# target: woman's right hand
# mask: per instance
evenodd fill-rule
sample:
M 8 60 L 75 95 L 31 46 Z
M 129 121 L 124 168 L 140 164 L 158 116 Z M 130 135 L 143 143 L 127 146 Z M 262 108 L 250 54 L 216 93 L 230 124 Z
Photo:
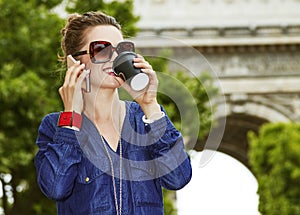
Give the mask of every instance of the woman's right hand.
M 89 70 L 85 70 L 85 64 L 80 64 L 80 61 L 76 61 L 76 63 L 70 67 L 68 69 L 66 73 L 64 83 L 59 89 L 59 93 L 62 99 L 64 106 L 64 111 L 74 111 L 81 114 L 81 113 L 83 109 L 83 99 L 82 84 L 85 78 L 89 73 Z

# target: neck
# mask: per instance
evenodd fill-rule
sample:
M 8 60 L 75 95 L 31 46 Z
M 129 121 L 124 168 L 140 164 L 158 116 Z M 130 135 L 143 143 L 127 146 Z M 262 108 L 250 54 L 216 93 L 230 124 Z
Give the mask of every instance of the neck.
M 85 104 L 84 112 L 91 120 L 96 121 L 101 121 L 112 120 L 114 115 L 115 116 L 119 115 L 122 106 L 122 102 L 119 98 L 117 90 L 110 90 L 102 89 L 97 92 L 98 93 L 93 93 L 85 94 L 84 100 Z

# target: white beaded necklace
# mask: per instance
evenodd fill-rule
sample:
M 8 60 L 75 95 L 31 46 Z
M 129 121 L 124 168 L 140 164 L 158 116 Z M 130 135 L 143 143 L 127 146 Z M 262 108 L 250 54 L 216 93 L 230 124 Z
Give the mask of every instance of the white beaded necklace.
M 119 163 L 120 161 L 119 174 L 119 194 L 120 192 L 119 199 L 119 205 L 118 202 L 117 197 L 116 178 L 114 172 L 114 167 L 113 162 L 106 144 L 102 135 L 100 133 L 101 140 L 103 144 L 109 160 L 111 169 L 112 180 L 113 184 L 114 196 L 115 205 L 117 213 L 116 215 L 122 215 L 122 158 L 122 149 L 121 132 L 122 132 L 121 121 L 121 117 L 119 118 L 120 132 L 118 144 L 120 148 Z
M 119 155 L 120 161 L 120 165 L 119 172 L 120 176 L 119 181 L 120 179 L 119 186 L 120 197 L 119 200 L 119 207 L 118 205 L 116 183 L 116 178 L 115 178 L 113 162 L 103 138 L 101 134 L 100 136 L 109 159 L 111 169 L 112 179 L 114 192 L 114 196 L 115 204 L 117 212 L 117 215 L 121 215 L 122 213 L 122 145 L 121 138 L 119 139 L 120 153 L 120 157 Z

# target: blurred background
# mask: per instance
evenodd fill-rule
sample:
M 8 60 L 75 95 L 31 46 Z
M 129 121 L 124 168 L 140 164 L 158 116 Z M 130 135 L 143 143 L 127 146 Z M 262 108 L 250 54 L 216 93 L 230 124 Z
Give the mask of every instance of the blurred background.
M 37 214 L 50 215 L 56 214 L 55 203 L 43 196 L 36 183 L 36 177 L 33 161 L 37 148 L 35 143 L 38 127 L 44 115 L 50 112 L 63 110 L 57 91 L 63 80 L 65 68 L 56 58 L 62 54 L 60 47 L 61 30 L 69 13 L 101 10 L 115 17 L 122 24 L 124 35 L 135 42 L 139 53 L 147 57 L 160 76 L 159 100 L 166 108 L 168 114 L 178 129 L 182 130 L 193 163 L 193 179 L 185 188 L 178 192 L 165 191 L 165 215 L 203 214 L 208 215 L 223 214 L 264 215 L 300 215 L 300 128 L 299 124 L 300 112 L 300 0 L 124 0 L 120 1 L 90 0 L 85 1 L 73 0 L 0 0 L 0 134 L 0 215 L 33 215 Z M 203 162 L 204 153 L 209 155 L 207 159 Z M 197 113 L 191 111 L 196 106 Z M 186 92 L 193 97 L 186 96 Z

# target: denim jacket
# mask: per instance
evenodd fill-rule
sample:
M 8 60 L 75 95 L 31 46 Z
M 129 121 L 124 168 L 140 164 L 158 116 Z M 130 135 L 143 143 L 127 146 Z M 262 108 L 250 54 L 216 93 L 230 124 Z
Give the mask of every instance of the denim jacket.
M 94 124 L 84 115 L 80 131 L 59 127 L 57 125 L 59 113 L 51 113 L 44 117 L 40 126 L 36 143 L 39 148 L 35 161 L 38 183 L 42 192 L 49 198 L 56 201 L 58 215 L 117 215 L 116 208 L 121 206 L 122 215 L 163 215 L 162 187 L 172 190 L 178 190 L 185 186 L 191 179 L 192 171 L 189 158 L 184 148 L 182 136 L 166 116 L 150 124 L 146 124 L 142 121 L 143 111 L 136 102 L 126 102 L 126 114 L 121 133 L 121 143 L 116 151 L 112 150 L 104 139 L 100 135 Z M 120 205 L 120 192 L 122 201 Z M 120 171 L 120 163 L 123 169 Z M 122 153 L 122 159 L 119 158 Z

